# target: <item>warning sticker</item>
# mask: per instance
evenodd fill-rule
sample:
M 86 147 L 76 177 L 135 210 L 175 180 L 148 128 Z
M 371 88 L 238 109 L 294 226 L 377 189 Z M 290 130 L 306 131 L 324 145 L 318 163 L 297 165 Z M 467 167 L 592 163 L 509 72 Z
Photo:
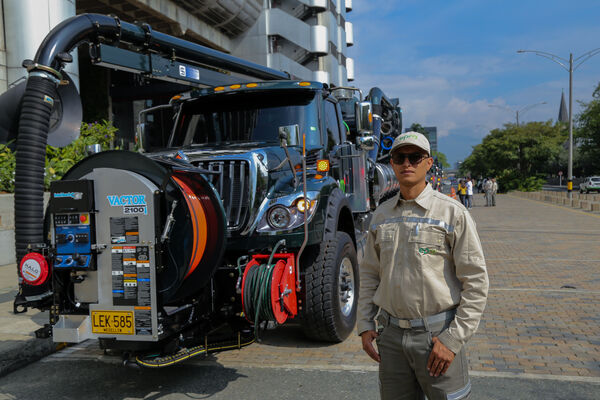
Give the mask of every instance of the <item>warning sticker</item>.
M 113 305 L 147 306 L 151 306 L 151 281 L 149 255 L 149 246 L 113 246 L 111 250 L 112 262 L 112 269 L 111 273 L 112 281 L 112 289 Z
M 113 305 L 128 306 L 134 306 L 134 318 L 135 334 L 140 335 L 152 335 L 152 283 L 150 261 L 150 250 L 149 246 L 139 246 L 115 245 L 111 247 L 112 265 L 112 269 L 111 273 L 112 281 L 112 291 Z
M 135 307 L 135 327 L 137 335 L 151 335 L 152 330 L 152 326 L 151 311 L 150 307 L 145 307 Z
M 124 217 L 120 218 L 114 217 L 110 217 L 110 229 L 111 243 L 116 244 L 134 244 L 139 242 L 139 226 L 138 217 Z

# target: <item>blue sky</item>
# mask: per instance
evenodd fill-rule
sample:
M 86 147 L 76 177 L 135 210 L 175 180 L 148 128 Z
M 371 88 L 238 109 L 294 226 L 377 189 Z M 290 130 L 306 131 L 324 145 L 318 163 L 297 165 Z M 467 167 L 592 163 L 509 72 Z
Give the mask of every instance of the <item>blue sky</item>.
M 568 59 L 570 51 L 577 57 L 600 46 L 600 0 L 537 1 L 527 0 L 353 0 L 353 10 L 346 18 L 354 24 L 354 46 L 349 48 L 348 55 L 355 60 L 355 85 L 363 89 L 378 86 L 390 97 L 398 97 L 403 108 L 404 126 L 417 122 L 425 126 L 438 126 L 439 150 L 445 153 L 451 163 L 464 159 L 490 130 L 515 121 L 515 113 L 498 107 L 488 107 L 492 104 L 515 110 L 531 104 L 545 102 L 520 115 L 520 121 L 544 121 L 557 118 L 562 89 L 568 97 L 568 72 L 550 60 L 531 54 L 516 54 L 517 49 L 541 50 Z M 600 53 L 584 63 L 574 73 L 573 95 L 575 116 L 581 109 L 575 100 L 590 101 L 595 87 L 600 81 Z

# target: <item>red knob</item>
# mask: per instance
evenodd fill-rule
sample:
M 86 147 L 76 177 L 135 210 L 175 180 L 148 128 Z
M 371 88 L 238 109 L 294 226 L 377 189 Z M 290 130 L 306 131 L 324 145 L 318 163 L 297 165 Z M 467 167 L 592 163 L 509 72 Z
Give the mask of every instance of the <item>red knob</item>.
M 49 267 L 47 261 L 41 254 L 32 252 L 23 257 L 20 264 L 20 270 L 22 278 L 27 284 L 37 286 L 45 283 L 49 275 Z

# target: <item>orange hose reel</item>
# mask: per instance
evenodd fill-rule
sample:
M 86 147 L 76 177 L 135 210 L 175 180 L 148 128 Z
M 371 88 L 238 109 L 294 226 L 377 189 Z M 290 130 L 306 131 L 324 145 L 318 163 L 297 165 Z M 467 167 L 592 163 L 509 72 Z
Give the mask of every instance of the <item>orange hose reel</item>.
M 180 178 L 174 175 L 172 178 L 180 188 L 189 210 L 193 229 L 193 250 L 190 259 L 188 271 L 184 278 L 184 279 L 193 273 L 201 260 L 206 248 L 207 238 L 207 222 L 205 213 L 201 201 L 192 189 Z

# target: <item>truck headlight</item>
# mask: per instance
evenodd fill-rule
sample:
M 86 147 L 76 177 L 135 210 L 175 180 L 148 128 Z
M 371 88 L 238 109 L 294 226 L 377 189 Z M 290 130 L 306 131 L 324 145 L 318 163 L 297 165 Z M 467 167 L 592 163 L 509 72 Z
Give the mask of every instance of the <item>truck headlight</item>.
M 273 228 L 279 230 L 287 228 L 289 225 L 291 217 L 290 212 L 286 207 L 282 206 L 276 206 L 269 209 L 268 216 L 267 220 L 269 225 Z
M 307 200 L 303 198 L 301 198 L 297 200 L 296 205 L 297 209 L 302 213 L 304 213 L 308 207 L 310 210 L 313 206 L 314 200 L 313 201 Z
M 298 193 L 291 195 L 282 197 L 268 203 L 265 206 L 259 217 L 259 222 L 256 228 L 258 232 L 271 232 L 291 230 L 301 226 L 305 220 L 305 212 L 307 221 L 310 222 L 316 211 L 319 196 L 318 192 L 308 192 L 306 200 L 303 195 Z

